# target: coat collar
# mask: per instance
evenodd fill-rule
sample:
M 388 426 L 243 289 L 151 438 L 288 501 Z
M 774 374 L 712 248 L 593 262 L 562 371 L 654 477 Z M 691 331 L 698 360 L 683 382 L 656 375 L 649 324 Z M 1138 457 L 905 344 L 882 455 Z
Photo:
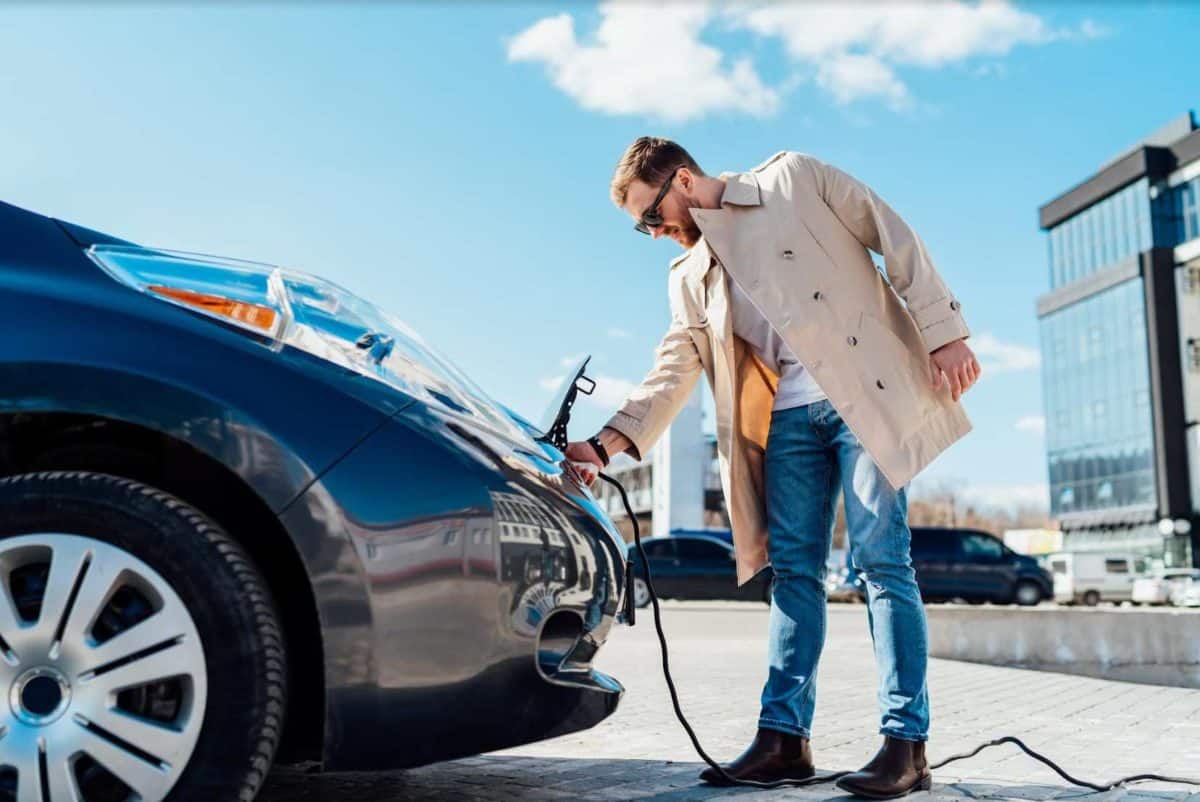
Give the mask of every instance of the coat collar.
M 732 173 L 726 172 L 719 176 L 726 184 L 721 200 L 722 209 L 727 205 L 748 206 L 756 206 L 761 205 L 761 192 L 757 177 L 753 172 Z
M 718 209 L 692 209 L 692 215 L 706 237 L 711 229 L 723 229 L 726 222 L 728 206 L 752 207 L 761 205 L 761 191 L 757 177 L 753 172 L 732 173 L 724 172 L 718 177 L 725 181 L 725 186 Z M 678 256 L 670 262 L 670 268 L 674 269 L 695 255 L 704 264 L 698 278 L 702 278 L 711 262 L 709 249 L 703 237 L 696 245 Z

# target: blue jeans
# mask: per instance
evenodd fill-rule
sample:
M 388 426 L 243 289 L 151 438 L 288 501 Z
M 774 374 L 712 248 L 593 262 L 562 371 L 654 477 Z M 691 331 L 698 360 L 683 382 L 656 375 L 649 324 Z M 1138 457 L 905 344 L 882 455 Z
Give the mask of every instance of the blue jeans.
M 826 630 L 825 578 L 838 494 L 844 495 L 848 540 L 853 566 L 864 577 L 868 598 L 868 619 L 878 673 L 882 734 L 905 740 L 922 741 L 928 738 L 929 706 L 926 678 L 927 652 L 926 620 L 909 554 L 911 533 L 907 524 L 906 487 L 895 491 L 826 398 L 809 404 L 774 411 L 770 424 L 764 467 L 769 540 L 768 550 L 775 577 L 769 623 L 769 672 L 761 697 L 760 727 L 809 737 L 815 708 L 816 674 Z

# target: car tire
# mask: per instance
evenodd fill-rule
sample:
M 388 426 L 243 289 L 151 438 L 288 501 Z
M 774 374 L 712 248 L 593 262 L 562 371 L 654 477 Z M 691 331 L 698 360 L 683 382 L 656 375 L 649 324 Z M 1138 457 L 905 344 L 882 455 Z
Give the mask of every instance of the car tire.
M 262 577 L 242 548 L 205 515 L 177 498 L 143 484 L 110 475 L 85 472 L 47 472 L 0 478 L 0 564 L 7 577 L 0 590 L 0 632 L 13 659 L 0 662 L 0 688 L 15 700 L 1 763 L 15 764 L 7 773 L 14 786 L 41 782 L 51 791 L 46 802 L 83 798 L 165 800 L 180 802 L 253 799 L 267 776 L 281 735 L 287 694 L 285 646 L 272 598 Z M 34 750 L 30 755 L 14 753 L 24 743 Z
M 1043 596 L 1041 587 L 1034 582 L 1026 581 L 1018 581 L 1014 589 L 1012 599 L 1012 603 L 1022 606 L 1037 606 L 1041 601 Z
M 651 599 L 648 586 L 644 578 L 635 576 L 633 585 L 634 601 L 636 607 L 641 608 L 648 607 L 651 603 Z
M 1100 596 L 1098 592 L 1094 590 L 1088 590 L 1082 595 L 1081 600 L 1083 605 L 1091 607 L 1097 606 L 1100 600 Z

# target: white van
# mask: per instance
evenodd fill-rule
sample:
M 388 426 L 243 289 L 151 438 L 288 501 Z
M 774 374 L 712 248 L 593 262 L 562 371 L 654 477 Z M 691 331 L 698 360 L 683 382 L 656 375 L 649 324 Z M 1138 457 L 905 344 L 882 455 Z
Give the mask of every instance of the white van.
M 1200 580 L 1200 569 L 1190 568 L 1161 568 L 1150 575 L 1138 578 L 1134 583 L 1132 593 L 1132 601 L 1137 604 L 1161 605 L 1171 603 L 1177 587 L 1191 581 Z
M 1102 601 L 1131 601 L 1134 582 L 1145 566 L 1145 558 L 1130 555 L 1096 552 L 1062 552 L 1049 556 L 1048 561 L 1053 577 L 1055 601 L 1068 604 L 1078 603 L 1093 606 Z

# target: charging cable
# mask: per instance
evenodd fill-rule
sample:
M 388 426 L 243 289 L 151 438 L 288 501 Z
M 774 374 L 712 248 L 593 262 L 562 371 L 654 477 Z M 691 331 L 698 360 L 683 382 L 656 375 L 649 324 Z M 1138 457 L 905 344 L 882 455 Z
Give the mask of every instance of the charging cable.
M 804 786 L 832 782 L 852 772 L 845 771 L 820 775 L 801 780 L 782 780 L 770 782 L 737 779 L 731 776 L 704 751 L 695 732 L 682 711 L 677 691 L 669 667 L 668 645 L 662 625 L 659 601 L 652 581 L 648 558 L 642 546 L 639 525 L 624 487 L 614 478 L 600 471 L 597 476 L 617 488 L 633 528 L 635 547 L 639 556 L 653 611 L 655 626 L 660 646 L 663 672 L 676 717 L 688 735 L 696 752 L 718 775 L 724 783 L 766 789 L 787 786 Z M 952 756 L 930 765 L 930 771 L 941 768 L 950 763 L 975 756 L 985 749 L 1007 743 L 1013 744 L 1026 754 L 1047 766 L 1069 783 L 1097 791 L 1107 791 L 1133 782 L 1154 780 L 1162 782 L 1200 786 L 1200 779 L 1173 777 L 1147 773 L 1121 778 L 1108 783 L 1094 783 L 1074 777 L 1048 758 L 1032 749 L 1015 736 L 1004 736 L 984 743 L 969 752 Z M 631 626 L 635 621 L 633 597 L 633 563 L 627 560 L 624 617 Z

